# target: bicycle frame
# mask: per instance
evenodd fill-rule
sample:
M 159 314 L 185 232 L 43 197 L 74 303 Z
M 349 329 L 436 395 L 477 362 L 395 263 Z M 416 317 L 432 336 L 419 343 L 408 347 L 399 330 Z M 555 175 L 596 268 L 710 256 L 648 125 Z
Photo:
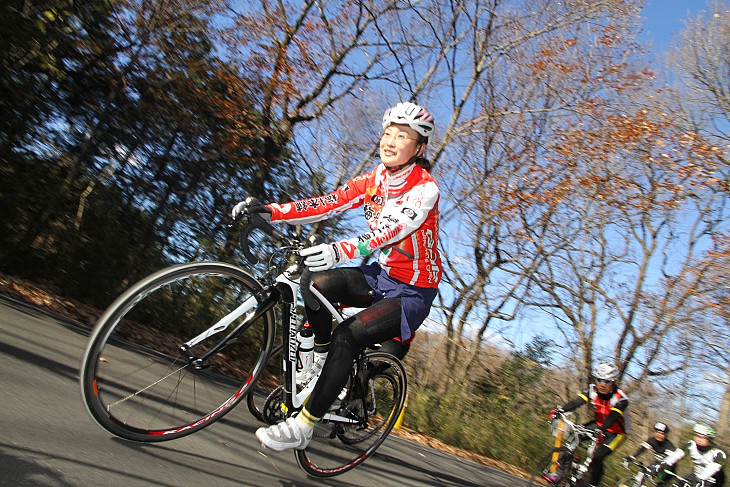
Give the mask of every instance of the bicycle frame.
M 275 278 L 276 283 L 274 287 L 277 289 L 279 296 L 278 300 L 282 302 L 283 306 L 281 321 L 286 328 L 282 328 L 283 348 L 284 352 L 283 359 L 285 406 L 287 410 L 299 410 L 313 390 L 320 376 L 313 377 L 302 390 L 297 391 L 296 382 L 297 345 L 296 335 L 299 325 L 298 321 L 297 302 L 296 298 L 299 294 L 301 283 L 301 276 L 297 277 L 288 270 Z M 309 290 L 318 302 L 326 308 L 338 324 L 345 320 L 344 316 L 313 286 L 309 284 Z M 330 413 L 326 413 L 323 418 L 345 422 L 355 422 L 351 419 Z
M 667 475 L 675 478 L 675 485 L 683 487 L 693 487 L 693 485 L 686 479 L 669 470 L 665 469 L 664 468 L 664 473 Z
M 320 376 L 315 377 L 301 390 L 297 392 L 296 381 L 297 343 L 296 334 L 299 327 L 297 305 L 297 297 L 300 293 L 302 276 L 300 265 L 294 264 L 276 277 L 273 284 L 268 287 L 258 296 L 249 298 L 230 313 L 224 316 L 209 328 L 179 347 L 188 357 L 194 366 L 201 367 L 205 360 L 216 353 L 238 334 L 253 322 L 268 311 L 278 303 L 282 303 L 282 333 L 283 349 L 287 352 L 283 354 L 284 400 L 284 407 L 287 414 L 291 411 L 299 410 L 312 392 Z M 227 330 L 229 325 L 245 314 L 247 318 L 215 346 L 199 357 L 193 356 L 189 351 L 191 347 L 205 339 Z M 306 279 L 311 294 L 317 302 L 328 310 L 338 324 L 346 318 Z M 328 412 L 322 419 L 348 423 L 356 423 L 354 419 Z M 267 345 L 266 355 L 270 357 L 273 347 L 273 342 Z M 252 379 L 252 386 L 259 377 L 257 376 Z

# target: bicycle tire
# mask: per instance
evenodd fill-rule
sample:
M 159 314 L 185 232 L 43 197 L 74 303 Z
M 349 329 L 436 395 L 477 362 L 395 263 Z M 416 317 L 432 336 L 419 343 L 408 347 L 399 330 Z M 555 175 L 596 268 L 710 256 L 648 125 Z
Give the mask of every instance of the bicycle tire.
M 368 394 L 361 393 L 358 397 L 350 397 L 341 405 L 338 414 L 360 415 L 367 412 L 360 422 L 355 424 L 324 420 L 316 424 L 313 437 L 306 450 L 296 451 L 296 457 L 299 465 L 309 476 L 322 478 L 339 475 L 355 468 L 372 455 L 385 440 L 393 428 L 404 406 L 407 389 L 406 372 L 401 362 L 395 356 L 382 352 L 370 352 L 365 355 L 367 364 L 381 369 L 372 379 L 372 388 L 368 387 Z M 361 401 L 362 409 L 352 408 L 353 404 L 357 405 L 357 401 Z
M 562 446 L 561 448 L 554 448 L 540 460 L 532 475 L 528 485 L 533 486 L 569 487 L 573 484 L 569 481 L 572 473 L 572 461 L 573 453 Z M 562 472 L 556 480 L 552 481 L 548 480 L 543 476 L 555 470 L 553 469 L 558 469 Z M 557 461 L 553 460 L 557 457 Z
M 275 316 L 271 308 L 256 318 L 232 340 L 196 368 L 179 346 L 188 342 L 245 302 L 252 308 L 221 332 L 203 340 L 190 349 L 198 357 L 226 337 L 233 328 L 253 315 L 260 303 L 261 284 L 243 269 L 221 262 L 201 262 L 172 266 L 144 278 L 121 295 L 103 314 L 92 332 L 82 360 L 80 378 L 82 398 L 90 415 L 104 429 L 121 438 L 144 442 L 166 441 L 188 435 L 217 421 L 238 404 L 247 394 L 265 366 L 273 344 L 275 325 Z
M 380 398 L 384 390 L 388 394 L 390 390 L 394 390 L 398 387 L 396 378 L 393 374 L 385 373 L 378 373 L 373 378 L 368 381 L 367 388 L 365 395 L 366 400 L 361 404 L 356 402 L 354 406 L 356 414 L 363 415 L 373 416 L 375 412 L 371 405 L 380 401 Z M 338 433 L 338 437 L 344 444 L 352 444 L 367 440 L 371 436 L 379 432 L 381 428 L 385 425 L 390 417 L 380 416 L 370 418 L 367 425 L 349 425 L 343 426 L 342 430 Z

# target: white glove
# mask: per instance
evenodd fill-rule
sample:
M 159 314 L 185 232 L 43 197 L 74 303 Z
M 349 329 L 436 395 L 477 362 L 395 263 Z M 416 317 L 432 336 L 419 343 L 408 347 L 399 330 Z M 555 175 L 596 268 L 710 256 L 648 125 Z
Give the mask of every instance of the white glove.
M 265 221 L 270 222 L 272 217 L 271 210 L 265 206 L 258 205 L 256 206 L 249 206 L 250 204 L 249 200 L 245 200 L 240 202 L 234 206 L 231 213 L 234 220 L 236 220 L 242 214 L 252 214 L 256 213 L 260 215 Z
M 301 250 L 300 255 L 305 258 L 304 263 L 307 268 L 313 272 L 318 272 L 327 270 L 338 264 L 345 262 L 349 260 L 341 251 L 337 243 L 331 244 L 321 244 Z
M 239 215 L 243 212 L 247 205 L 247 201 L 241 201 L 234 206 L 231 213 L 234 220 L 238 218 Z

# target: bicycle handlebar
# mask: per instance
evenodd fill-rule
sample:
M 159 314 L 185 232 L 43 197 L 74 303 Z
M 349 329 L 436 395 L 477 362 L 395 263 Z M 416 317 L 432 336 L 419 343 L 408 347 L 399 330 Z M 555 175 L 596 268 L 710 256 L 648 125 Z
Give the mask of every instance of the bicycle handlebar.
M 639 469 L 643 470 L 647 470 L 648 466 L 639 461 L 634 459 L 635 460 L 627 461 L 622 461 L 623 466 L 628 470 L 629 470 L 629 464 L 637 465 L 635 466 L 639 467 Z
M 598 440 L 600 445 L 604 436 L 605 437 L 604 433 L 598 429 L 590 428 L 580 424 L 575 423 L 567 417 L 565 412 L 558 412 L 555 417 L 548 421 L 549 424 L 556 420 L 561 420 L 565 423 L 577 433 L 580 435 L 584 435 L 589 437 L 593 440 Z
M 634 460 L 623 462 L 625 468 L 629 470 L 628 463 L 635 465 L 645 472 L 651 474 L 650 469 L 651 465 L 646 465 L 641 462 L 634 459 Z M 687 483 L 687 480 L 674 472 L 665 468 L 666 469 L 662 469 L 662 472 L 670 476 L 674 477 L 677 481 L 682 482 L 685 484 Z
M 639 461 L 635 460 L 631 461 L 626 463 L 631 463 L 643 469 L 647 468 L 647 465 L 646 465 Z
M 282 247 L 301 247 L 302 243 L 300 239 L 290 237 L 286 235 L 273 226 L 258 213 L 248 212 L 247 209 L 255 206 L 259 206 L 260 202 L 255 198 L 249 196 L 246 200 L 246 207 L 240 212 L 234 221 L 239 221 L 245 217 L 249 217 L 241 232 L 239 240 L 241 250 L 246 258 L 250 262 L 255 264 L 260 262 L 257 256 L 252 254 L 247 243 L 252 232 L 258 229 L 275 239 Z
M 316 245 L 322 242 L 322 237 L 319 235 L 315 235 L 308 240 L 290 237 L 278 230 L 267 221 L 259 213 L 250 213 L 243 211 L 241 216 L 248 215 L 248 221 L 242 230 L 240 240 L 241 244 L 240 247 L 248 261 L 254 263 L 259 262 L 258 258 L 252 254 L 247 243 L 250 235 L 254 230 L 258 229 L 277 240 L 282 247 L 299 248 L 307 246 Z M 321 304 L 313 295 L 310 288 L 312 275 L 313 274 L 308 268 L 304 267 L 301 273 L 300 280 L 300 286 L 302 297 L 306 306 L 316 311 L 320 308 Z M 259 201 L 254 198 L 250 197 L 246 200 L 249 207 L 259 205 Z

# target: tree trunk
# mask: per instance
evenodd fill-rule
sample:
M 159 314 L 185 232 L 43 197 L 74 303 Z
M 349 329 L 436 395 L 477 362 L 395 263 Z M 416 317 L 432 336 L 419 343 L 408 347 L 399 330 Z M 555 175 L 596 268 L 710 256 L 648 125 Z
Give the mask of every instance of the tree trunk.
M 726 383 L 726 387 L 722 397 L 717 424 L 718 441 L 722 446 L 727 447 L 730 443 L 730 438 L 728 435 L 730 431 L 730 379 Z

